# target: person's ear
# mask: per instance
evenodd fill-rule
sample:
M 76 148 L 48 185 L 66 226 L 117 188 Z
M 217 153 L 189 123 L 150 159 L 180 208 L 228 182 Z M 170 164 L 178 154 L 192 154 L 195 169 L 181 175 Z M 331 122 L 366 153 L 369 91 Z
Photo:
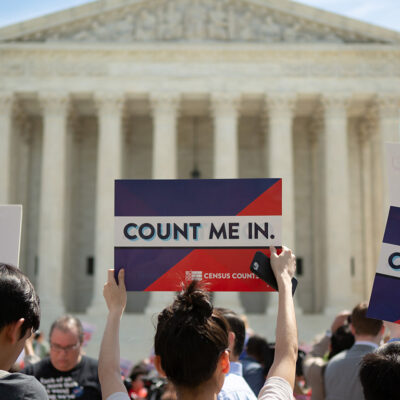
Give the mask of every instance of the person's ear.
M 161 360 L 160 356 L 156 355 L 154 358 L 154 365 L 156 369 L 161 377 L 166 377 L 166 375 L 161 365 Z
M 21 328 L 25 320 L 24 318 L 20 318 L 20 319 L 6 326 L 6 337 L 11 344 L 14 344 L 18 342 L 21 338 Z
M 353 324 L 350 324 L 350 330 L 354 337 L 356 334 Z
M 235 341 L 236 337 L 234 332 L 230 331 L 229 330 L 228 339 L 228 345 L 229 349 L 232 353 L 233 354 L 234 349 L 235 345 Z
M 229 356 L 229 352 L 230 351 L 226 350 L 221 354 L 220 361 L 221 369 L 224 374 L 226 374 L 229 372 L 230 368 Z

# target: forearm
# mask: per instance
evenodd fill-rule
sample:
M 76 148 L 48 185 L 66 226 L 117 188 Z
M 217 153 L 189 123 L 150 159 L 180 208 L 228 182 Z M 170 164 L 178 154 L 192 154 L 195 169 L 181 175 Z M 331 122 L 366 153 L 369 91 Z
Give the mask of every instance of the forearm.
M 293 387 L 295 379 L 295 367 L 297 356 L 298 345 L 297 334 L 297 328 L 292 294 L 291 289 L 291 281 L 289 277 L 285 277 L 278 281 L 279 293 L 278 313 L 277 317 L 276 340 L 274 361 L 269 373 L 268 376 L 280 376 L 287 380 L 292 387 Z
M 99 379 L 101 384 L 103 399 L 105 399 L 114 392 L 121 392 L 126 391 L 125 387 L 122 381 L 120 370 L 120 352 L 119 339 L 120 317 L 120 312 L 109 312 L 104 332 L 99 355 Z
M 294 304 L 292 294 L 292 289 L 291 280 L 289 279 L 279 285 L 279 297 L 278 310 L 276 336 L 275 353 L 281 356 L 290 357 L 297 359 L 298 342 L 297 335 L 297 327 L 295 315 Z

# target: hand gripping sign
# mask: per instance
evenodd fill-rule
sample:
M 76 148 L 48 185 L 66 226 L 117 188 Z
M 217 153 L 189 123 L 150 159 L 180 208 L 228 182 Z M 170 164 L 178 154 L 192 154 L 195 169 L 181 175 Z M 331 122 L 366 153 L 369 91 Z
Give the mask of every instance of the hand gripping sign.
M 182 283 L 196 279 L 207 283 L 210 291 L 263 291 L 270 290 L 265 283 L 247 269 L 256 251 L 261 251 L 269 255 L 268 246 L 281 246 L 282 184 L 281 179 L 238 179 L 234 180 L 115 180 L 115 266 L 116 274 L 122 266 L 126 272 L 126 286 L 129 291 L 179 291 Z
M 394 322 L 400 323 L 400 144 L 385 143 L 387 156 L 390 199 L 390 207 L 379 259 L 367 314 L 368 317 Z

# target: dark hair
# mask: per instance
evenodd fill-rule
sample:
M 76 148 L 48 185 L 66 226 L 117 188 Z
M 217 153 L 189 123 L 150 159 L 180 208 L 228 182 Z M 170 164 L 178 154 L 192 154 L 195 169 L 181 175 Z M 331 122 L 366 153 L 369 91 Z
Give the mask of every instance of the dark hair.
M 351 317 L 351 322 L 356 334 L 361 335 L 366 335 L 377 336 L 383 325 L 382 320 L 372 319 L 366 316 L 368 305 L 366 302 L 362 302 L 355 307 L 352 312 Z
M 352 347 L 355 341 L 354 335 L 352 334 L 348 325 L 342 325 L 333 333 L 330 340 L 331 344 L 331 351 L 329 352 L 328 359 L 330 359 L 339 353 Z
M 264 374 L 267 375 L 269 370 L 272 365 L 274 357 L 274 347 L 268 343 L 266 339 L 258 335 L 253 335 L 247 340 L 246 350 L 247 354 L 255 359 L 259 363 L 264 367 Z
M 365 397 L 366 400 L 394 400 L 399 398 L 400 388 L 400 342 L 391 342 L 381 347 L 373 353 L 366 354 L 361 362 L 359 374 Z
M 169 380 L 177 386 L 190 387 L 195 387 L 211 378 L 216 368 L 220 356 L 228 347 L 228 327 L 227 323 L 221 314 L 213 308 L 208 295 L 199 285 L 198 281 L 194 281 L 175 298 L 173 303 L 159 314 L 154 346 L 156 355 L 161 358 L 161 366 Z
M 18 321 L 20 318 L 24 318 L 25 320 L 21 327 L 21 339 L 29 329 L 38 330 L 40 323 L 40 300 L 36 293 L 32 284 L 29 280 L 26 275 L 21 272 L 18 268 L 5 264 L 0 264 L 0 330 L 11 323 Z
M 51 336 L 54 329 L 56 329 L 61 330 L 61 331 L 66 333 L 71 331 L 71 327 L 76 327 L 79 341 L 81 343 L 83 343 L 84 335 L 83 331 L 83 327 L 80 320 L 72 315 L 67 314 L 63 316 L 62 316 L 53 322 L 50 329 L 49 335 L 49 339 L 51 340 Z
M 141 363 L 135 365 L 132 369 L 129 376 L 132 382 L 136 380 L 138 376 L 142 375 L 146 375 L 148 374 L 148 370 L 143 362 L 139 362 Z
M 230 329 L 235 335 L 235 342 L 233 352 L 234 356 L 238 357 L 242 353 L 244 345 L 245 339 L 245 326 L 243 320 L 233 311 L 228 309 L 222 308 L 216 308 L 221 313 L 228 323 Z

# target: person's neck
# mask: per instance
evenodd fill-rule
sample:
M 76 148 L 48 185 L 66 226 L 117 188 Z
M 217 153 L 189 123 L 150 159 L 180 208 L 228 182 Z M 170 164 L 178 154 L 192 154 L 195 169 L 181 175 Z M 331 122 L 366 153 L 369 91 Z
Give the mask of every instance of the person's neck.
M 362 341 L 367 342 L 371 342 L 376 344 L 379 345 L 381 340 L 380 335 L 376 336 L 366 335 L 360 335 L 356 334 L 355 337 L 355 342 L 359 342 Z
M 208 385 L 206 386 L 201 385 L 201 386 L 194 389 L 180 388 L 176 388 L 177 392 L 177 399 L 180 400 L 216 400 L 217 398 L 217 393 L 216 393 L 214 388 Z
M 0 370 L 8 371 L 12 366 L 14 363 L 13 359 L 14 361 L 15 355 L 14 357 L 14 352 L 10 351 L 10 349 L 0 345 Z

